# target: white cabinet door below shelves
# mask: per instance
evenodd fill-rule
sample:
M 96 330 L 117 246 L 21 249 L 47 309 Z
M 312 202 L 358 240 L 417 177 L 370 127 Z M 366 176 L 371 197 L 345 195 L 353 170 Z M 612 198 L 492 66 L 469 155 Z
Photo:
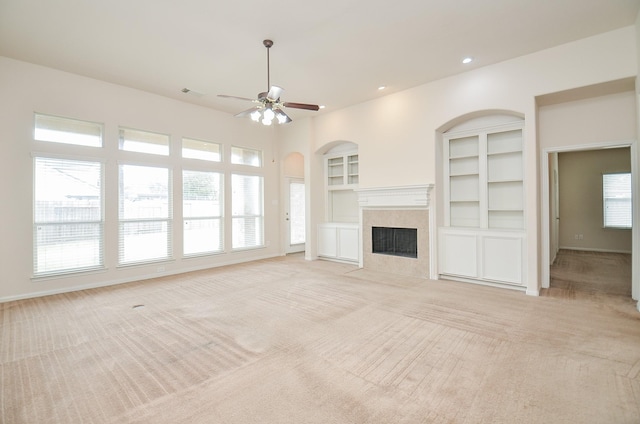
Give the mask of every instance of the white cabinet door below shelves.
M 318 256 L 335 259 L 343 261 L 355 262 L 359 262 L 359 226 L 356 224 L 332 223 L 324 223 L 319 226 L 318 233 Z
M 358 261 L 359 259 L 359 232 L 358 228 L 338 228 L 338 258 L 343 260 Z

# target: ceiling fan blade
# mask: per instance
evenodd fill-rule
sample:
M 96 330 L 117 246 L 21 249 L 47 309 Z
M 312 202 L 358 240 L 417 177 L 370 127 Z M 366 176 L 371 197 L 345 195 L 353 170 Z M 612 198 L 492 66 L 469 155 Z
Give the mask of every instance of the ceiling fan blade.
M 283 106 L 291 108 L 303 109 L 316 111 L 320 110 L 318 105 L 299 103 L 291 102 L 285 102 L 284 101 Z
M 255 99 L 253 99 L 242 97 L 235 96 L 229 95 L 224 95 L 220 94 L 216 97 L 228 98 L 240 100 L 247 101 L 255 101 Z
M 280 124 L 285 124 L 291 122 L 292 120 L 282 109 L 278 108 L 276 109 L 274 109 L 274 110 L 276 114 L 276 118 Z
M 233 117 L 243 117 L 248 116 L 255 111 L 262 109 L 262 106 L 257 106 L 253 107 L 244 111 L 238 113 Z
M 274 86 L 271 86 L 269 91 L 267 94 L 267 99 L 270 101 L 274 102 L 278 100 L 283 92 L 284 92 L 284 89 L 278 86 L 272 85 Z

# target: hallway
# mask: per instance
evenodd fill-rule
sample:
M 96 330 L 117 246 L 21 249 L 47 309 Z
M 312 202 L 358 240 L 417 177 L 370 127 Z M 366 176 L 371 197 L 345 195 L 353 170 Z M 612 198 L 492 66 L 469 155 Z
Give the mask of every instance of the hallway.
M 567 295 L 575 295 L 575 291 L 631 297 L 631 254 L 585 251 L 562 249 L 558 252 L 555 260 L 550 269 L 551 275 L 550 290 L 555 291 L 554 289 L 565 291 Z

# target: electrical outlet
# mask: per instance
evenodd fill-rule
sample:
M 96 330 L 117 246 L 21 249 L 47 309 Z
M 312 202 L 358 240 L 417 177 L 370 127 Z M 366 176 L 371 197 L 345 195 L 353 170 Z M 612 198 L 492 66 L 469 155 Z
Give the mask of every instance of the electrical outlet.
M 579 234 L 578 237 L 579 240 L 583 240 L 584 237 L 583 234 Z
M 574 239 L 577 240 L 579 239 L 579 235 L 578 234 L 574 234 Z

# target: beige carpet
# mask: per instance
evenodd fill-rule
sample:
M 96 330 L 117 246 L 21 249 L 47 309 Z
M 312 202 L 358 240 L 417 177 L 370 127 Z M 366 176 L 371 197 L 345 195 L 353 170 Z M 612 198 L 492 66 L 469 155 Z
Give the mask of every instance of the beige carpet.
M 299 256 L 269 260 L 113 287 L 0 304 L 0 422 L 8 423 L 435 423 L 640 423 L 640 315 L 629 297 L 598 294 L 569 298 L 546 291 L 542 297 L 530 297 L 518 292 L 453 282 L 413 279 L 359 270 L 352 266 L 321 261 L 307 262 Z
M 631 297 L 631 254 L 587 251 L 560 249 L 550 269 L 550 288 L 563 290 L 565 296 L 576 296 L 576 291 L 583 295 L 587 292 L 604 293 Z

